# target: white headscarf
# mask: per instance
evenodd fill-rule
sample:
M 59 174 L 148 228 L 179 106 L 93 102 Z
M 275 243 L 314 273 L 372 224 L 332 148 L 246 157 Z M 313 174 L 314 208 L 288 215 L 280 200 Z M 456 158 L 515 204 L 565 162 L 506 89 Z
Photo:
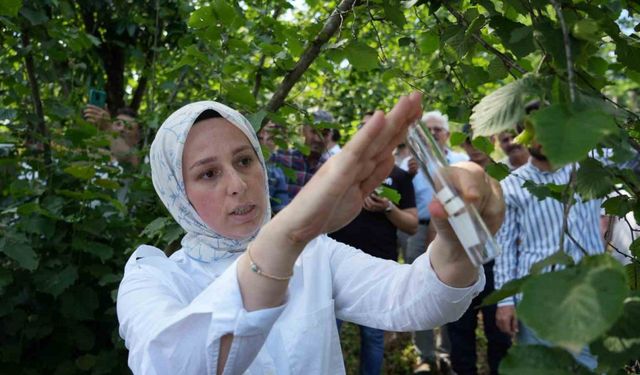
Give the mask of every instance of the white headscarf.
M 257 137 L 250 123 L 243 115 L 227 106 L 213 101 L 200 101 L 183 106 L 168 117 L 159 129 L 151 146 L 150 157 L 153 185 L 160 198 L 173 217 L 183 229 L 187 232 L 181 242 L 184 251 L 190 256 L 201 261 L 209 262 L 227 257 L 232 253 L 244 251 L 247 245 L 255 236 L 239 240 L 228 238 L 217 233 L 204 222 L 197 213 L 187 198 L 182 170 L 182 160 L 184 144 L 188 134 L 196 118 L 204 111 L 210 109 L 215 111 L 243 132 L 252 146 L 264 171 L 265 179 L 264 185 L 265 197 L 267 203 L 262 226 L 270 219 L 271 214 L 268 196 L 268 178 L 264 160 Z

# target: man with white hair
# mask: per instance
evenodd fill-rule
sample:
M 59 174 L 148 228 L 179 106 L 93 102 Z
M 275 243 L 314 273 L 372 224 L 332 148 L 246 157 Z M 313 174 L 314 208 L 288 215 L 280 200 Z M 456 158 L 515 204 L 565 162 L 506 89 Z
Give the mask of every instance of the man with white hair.
M 426 177 L 419 168 L 413 180 L 416 203 L 418 210 L 419 223 L 417 233 L 407 239 L 406 263 L 411 263 L 424 252 L 424 249 L 432 239 L 429 235 L 430 214 L 428 207 L 433 195 L 433 190 Z M 437 362 L 443 362 L 448 365 L 447 356 L 450 350 L 449 342 L 445 327 L 441 327 L 439 345 L 435 345 L 435 338 L 432 330 L 415 332 L 414 341 L 420 352 L 421 362 L 415 373 L 422 374 L 435 373 L 435 367 L 440 367 Z M 449 164 L 470 160 L 466 154 L 452 151 L 448 146 L 448 142 L 450 135 L 448 117 L 439 111 L 424 112 L 421 121 L 429 130 L 441 148 Z M 442 361 L 438 361 L 437 351 L 441 353 Z

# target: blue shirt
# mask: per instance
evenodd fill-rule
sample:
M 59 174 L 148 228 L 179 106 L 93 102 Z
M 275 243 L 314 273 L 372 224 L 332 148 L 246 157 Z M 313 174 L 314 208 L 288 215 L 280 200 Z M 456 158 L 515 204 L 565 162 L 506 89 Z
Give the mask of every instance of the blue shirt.
M 528 189 L 521 187 L 526 180 L 530 180 L 537 184 L 546 184 L 551 183 L 560 185 L 568 183 L 571 172 L 571 164 L 555 171 L 542 171 L 529 162 L 516 170 L 508 177 L 501 181 L 506 207 L 505 219 L 495 238 L 503 250 L 496 260 L 494 268 L 495 288 L 499 289 L 507 282 L 528 275 L 532 265 L 558 251 L 563 221 L 563 203 L 552 198 L 547 198 L 541 201 L 530 193 Z M 576 203 L 571 206 L 568 218 L 568 230 L 572 237 L 590 254 L 603 253 L 604 247 L 599 225 L 601 199 L 596 199 L 584 202 L 576 195 Z M 583 257 L 582 250 L 566 235 L 564 241 L 564 251 L 576 261 Z M 514 298 L 507 298 L 498 305 L 514 305 Z
M 275 214 L 284 208 L 290 201 L 288 193 L 286 177 L 282 169 L 273 162 L 269 162 L 266 164 L 267 168 L 269 187 L 269 193 L 272 212 Z
M 418 216 L 419 220 L 430 220 L 430 213 L 428 209 L 428 206 L 432 199 L 433 189 L 427 178 L 419 167 L 417 174 L 413 177 L 413 182 L 415 194 L 416 206 L 418 210 Z M 448 163 L 453 164 L 462 161 L 468 161 L 469 159 L 466 154 L 454 152 L 446 148 L 445 152 Z

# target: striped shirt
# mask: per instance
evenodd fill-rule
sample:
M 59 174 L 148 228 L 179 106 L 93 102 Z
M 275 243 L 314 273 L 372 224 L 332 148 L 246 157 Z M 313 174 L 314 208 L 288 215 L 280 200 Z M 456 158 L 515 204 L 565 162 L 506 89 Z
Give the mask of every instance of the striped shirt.
M 506 207 L 505 219 L 496 237 L 502 249 L 501 253 L 496 259 L 494 268 L 495 286 L 497 290 L 509 281 L 523 277 L 529 274 L 530 267 L 535 263 L 549 256 L 558 250 L 563 221 L 563 203 L 550 197 L 540 201 L 522 186 L 527 179 L 537 184 L 546 184 L 551 183 L 559 185 L 568 184 L 571 172 L 571 164 L 555 171 L 542 171 L 533 165 L 530 161 L 513 172 L 510 176 L 501 181 Z M 584 202 L 576 195 L 576 202 L 571 207 L 568 218 L 568 230 L 572 237 L 590 254 L 596 254 L 604 251 L 604 246 L 599 227 L 601 199 L 596 199 Z M 583 251 L 566 235 L 564 245 L 565 252 L 577 262 L 583 255 Z M 510 297 L 498 303 L 501 306 L 514 304 L 514 299 Z

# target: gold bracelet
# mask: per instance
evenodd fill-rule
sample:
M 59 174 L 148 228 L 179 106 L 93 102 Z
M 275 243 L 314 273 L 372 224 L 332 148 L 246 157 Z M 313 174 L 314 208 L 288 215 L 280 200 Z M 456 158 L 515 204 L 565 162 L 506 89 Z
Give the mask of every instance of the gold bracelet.
M 262 269 L 256 264 L 251 255 L 250 248 L 250 243 L 248 247 L 247 245 L 247 251 L 246 251 L 250 261 L 250 267 L 251 271 L 261 276 L 278 281 L 288 281 L 293 275 L 293 273 L 287 276 L 283 277 L 279 276 L 271 275 L 262 271 Z

